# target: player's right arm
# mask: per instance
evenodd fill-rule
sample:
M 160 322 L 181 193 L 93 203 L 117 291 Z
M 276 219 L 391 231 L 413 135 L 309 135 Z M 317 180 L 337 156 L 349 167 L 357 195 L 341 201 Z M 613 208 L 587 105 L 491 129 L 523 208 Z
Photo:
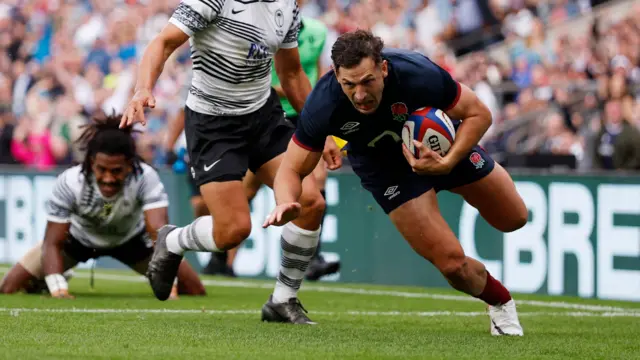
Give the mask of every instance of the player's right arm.
M 72 209 L 74 208 L 75 196 L 67 181 L 68 172 L 64 172 L 58 178 L 50 199 L 46 202 L 47 220 L 48 220 L 43 243 L 42 256 L 42 264 L 45 277 L 45 281 L 52 297 L 65 298 L 70 298 L 68 290 L 68 285 L 63 275 L 64 270 L 64 263 L 62 253 L 64 241 L 66 240 L 70 227 L 70 220 Z
M 120 127 L 130 126 L 137 122 L 146 123 L 143 112 L 145 107 L 155 108 L 155 100 L 152 95 L 152 91 L 162 71 L 167 60 L 172 53 L 198 32 L 208 27 L 221 11 L 224 1 L 182 0 L 174 12 L 169 22 L 163 29 L 150 43 L 144 52 L 138 68 L 138 75 L 134 95 L 123 114 Z
M 275 193 L 276 207 L 272 213 L 268 216 L 263 225 L 264 228 L 272 225 L 281 226 L 293 220 L 299 216 L 301 210 L 301 206 L 298 202 L 302 192 L 302 180 L 307 176 L 312 173 L 322 156 L 322 149 L 313 151 L 298 144 L 295 140 L 291 140 L 285 153 L 284 157 L 275 177 L 273 188 Z
M 45 281 L 52 297 L 66 298 L 70 296 L 68 290 L 68 285 L 66 280 L 63 275 L 64 269 L 64 263 L 62 255 L 63 245 L 70 227 L 70 223 L 60 223 L 52 221 L 48 221 L 45 233 L 42 252 L 42 264 L 45 277 Z
M 267 227 L 272 225 L 281 226 L 299 217 L 301 206 L 298 201 L 302 193 L 302 182 L 305 177 L 312 173 L 322 156 L 329 130 L 329 122 L 332 111 L 326 111 L 326 107 L 322 103 L 316 104 L 316 100 L 322 90 L 315 89 L 309 97 L 308 103 L 300 114 L 296 130 L 289 144 L 275 177 L 273 188 L 275 195 L 276 207 L 264 222 L 263 227 Z M 309 110 L 309 108 L 323 109 L 320 111 Z

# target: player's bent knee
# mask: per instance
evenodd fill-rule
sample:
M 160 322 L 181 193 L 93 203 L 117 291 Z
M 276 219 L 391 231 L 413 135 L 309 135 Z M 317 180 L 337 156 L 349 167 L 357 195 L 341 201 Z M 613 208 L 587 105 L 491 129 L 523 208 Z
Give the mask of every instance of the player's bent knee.
M 214 225 L 214 240 L 217 248 L 223 251 L 232 249 L 239 245 L 247 238 L 248 238 L 251 232 L 251 221 L 249 216 L 241 216 L 227 223 L 220 223 L 216 222 Z
M 528 211 L 523 202 L 522 204 L 515 209 L 509 217 L 507 221 L 505 221 L 500 225 L 498 230 L 506 233 L 511 232 L 518 230 L 526 225 L 528 221 Z
M 10 284 L 5 278 L 0 284 L 0 294 L 12 294 L 18 292 L 19 288 L 13 284 Z

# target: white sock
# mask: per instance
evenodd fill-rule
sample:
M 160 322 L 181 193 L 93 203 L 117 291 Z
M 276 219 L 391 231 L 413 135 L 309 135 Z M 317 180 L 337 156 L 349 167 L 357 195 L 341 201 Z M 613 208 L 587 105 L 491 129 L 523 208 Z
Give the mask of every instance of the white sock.
M 310 261 L 315 253 L 319 239 L 320 233 L 320 228 L 314 231 L 305 230 L 289 222 L 283 227 L 281 240 L 282 256 L 280 271 L 278 276 L 273 295 L 273 302 L 278 303 L 286 302 L 291 298 L 297 297 L 297 293 L 300 288 L 301 284 Z
M 179 255 L 183 255 L 186 250 L 191 250 L 205 252 L 221 251 L 216 246 L 213 237 L 213 221 L 211 216 L 203 216 L 196 219 L 190 224 L 181 228 L 177 228 L 169 233 L 166 240 L 168 250 L 173 253 Z

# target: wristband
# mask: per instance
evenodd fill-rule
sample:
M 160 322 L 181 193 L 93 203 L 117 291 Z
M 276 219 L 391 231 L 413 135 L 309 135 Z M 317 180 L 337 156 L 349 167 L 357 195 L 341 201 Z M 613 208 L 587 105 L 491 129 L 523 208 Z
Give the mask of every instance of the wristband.
M 45 281 L 50 293 L 53 294 L 58 292 L 61 290 L 68 290 L 68 284 L 66 280 L 63 275 L 59 274 L 52 274 L 45 276 Z

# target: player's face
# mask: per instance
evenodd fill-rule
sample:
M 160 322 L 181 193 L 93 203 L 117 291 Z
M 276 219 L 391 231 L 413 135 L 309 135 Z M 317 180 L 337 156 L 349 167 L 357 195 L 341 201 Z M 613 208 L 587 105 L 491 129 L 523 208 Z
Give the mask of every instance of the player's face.
M 388 69 L 386 59 L 380 64 L 376 65 L 374 60 L 370 58 L 365 58 L 356 66 L 352 68 L 340 68 L 336 73 L 337 78 L 344 92 L 358 111 L 364 114 L 370 114 L 375 112 L 381 102 L 384 85 L 384 80 L 388 73 Z
M 110 197 L 115 195 L 120 192 L 128 175 L 129 175 L 132 170 L 131 165 L 124 155 L 111 155 L 103 153 L 97 153 L 95 157 L 92 160 L 92 170 L 97 182 L 99 189 L 103 196 Z

